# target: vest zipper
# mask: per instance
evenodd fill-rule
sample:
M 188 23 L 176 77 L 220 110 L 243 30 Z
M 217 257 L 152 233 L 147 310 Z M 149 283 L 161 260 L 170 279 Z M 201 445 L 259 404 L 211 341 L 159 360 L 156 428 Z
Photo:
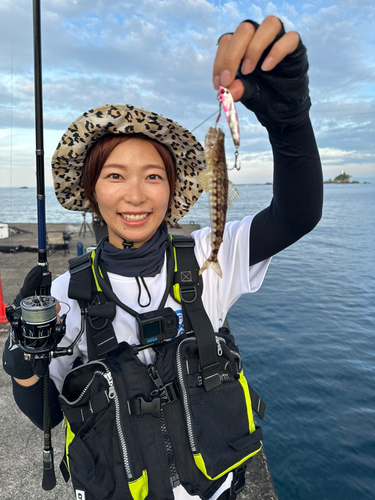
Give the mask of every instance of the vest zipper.
M 166 449 L 167 454 L 168 466 L 169 466 L 172 488 L 174 488 L 181 484 L 176 468 L 174 460 L 173 452 L 171 442 L 167 430 L 163 408 L 161 408 L 160 419 L 160 425 L 162 434 Z
M 167 459 L 170 473 L 170 477 L 172 488 L 174 488 L 181 484 L 176 468 L 173 453 L 172 447 L 167 428 L 164 414 L 163 407 L 161 407 L 160 412 L 160 417 L 159 419 L 161 431 L 167 455 Z M 155 365 L 149 365 L 148 373 L 150 377 L 157 387 L 157 391 L 160 393 L 163 389 L 166 390 L 164 384 L 159 375 L 156 369 L 154 370 Z
M 69 405 L 78 404 L 90 387 L 96 375 L 104 377 L 108 384 L 109 389 L 108 392 L 108 398 L 114 400 L 115 406 L 115 416 L 116 426 L 121 446 L 123 461 L 127 477 L 130 482 L 133 478 L 129 461 L 126 443 L 122 428 L 120 416 L 121 415 L 119 398 L 115 388 L 112 375 L 107 365 L 100 361 L 94 361 L 86 364 L 85 366 L 92 364 L 98 364 L 104 367 L 105 371 L 96 370 L 90 381 L 85 387 L 78 398 L 72 402 L 68 401 L 63 395 L 59 396 Z M 78 366 L 76 370 L 81 369 Z
M 178 346 L 176 356 L 177 360 L 177 372 L 179 383 L 182 393 L 182 398 L 186 419 L 189 441 L 192 453 L 195 454 L 196 452 L 196 447 L 192 427 L 192 419 L 188 403 L 187 393 L 183 378 L 182 363 L 180 354 L 182 345 L 187 342 L 196 342 L 196 340 L 191 338 L 191 339 L 188 338 L 183 340 Z
M 75 405 L 81 401 L 94 380 L 94 378 L 98 375 L 104 376 L 105 374 L 104 372 L 100 371 L 96 370 L 98 371 L 95 371 L 91 379 L 82 391 L 78 398 L 76 400 L 72 401 L 67 400 L 65 396 L 61 395 L 60 394 L 60 398 L 64 400 L 65 403 L 71 406 Z M 80 367 L 75 368 L 79 370 Z M 65 384 L 65 379 L 64 382 Z
M 230 353 L 238 359 L 238 364 L 240 372 L 242 369 L 242 361 L 241 357 L 239 353 L 231 349 L 229 349 Z M 216 341 L 220 340 L 223 341 L 224 344 L 226 344 L 226 342 L 224 338 L 222 337 L 216 337 Z

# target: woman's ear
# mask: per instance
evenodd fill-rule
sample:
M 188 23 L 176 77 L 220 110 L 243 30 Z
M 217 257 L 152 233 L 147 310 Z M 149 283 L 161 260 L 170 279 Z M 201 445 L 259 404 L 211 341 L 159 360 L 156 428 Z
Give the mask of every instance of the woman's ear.
M 96 210 L 97 214 L 101 216 L 99 206 L 95 196 L 95 192 L 93 192 L 91 196 L 92 198 L 92 200 L 96 208 Z

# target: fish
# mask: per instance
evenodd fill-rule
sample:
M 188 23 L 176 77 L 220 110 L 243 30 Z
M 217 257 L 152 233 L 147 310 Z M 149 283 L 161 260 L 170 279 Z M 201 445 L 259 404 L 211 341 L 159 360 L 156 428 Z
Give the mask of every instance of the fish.
M 200 185 L 209 195 L 210 222 L 211 224 L 210 243 L 212 251 L 210 256 L 205 262 L 199 270 L 200 275 L 207 269 L 212 269 L 222 279 L 222 271 L 218 259 L 218 252 L 223 239 L 226 217 L 227 208 L 231 207 L 239 194 L 234 184 L 228 181 L 228 177 L 224 143 L 224 133 L 220 128 L 210 127 L 205 139 L 205 146 L 204 151 L 207 168 L 201 172 L 199 181 Z
M 236 110 L 234 101 L 232 95 L 228 89 L 220 85 L 217 97 L 220 104 L 219 110 L 219 114 L 216 121 L 217 122 L 219 121 L 221 114 L 221 107 L 223 108 L 228 123 L 232 138 L 235 149 L 235 164 L 233 168 L 240 170 L 240 167 L 237 167 L 238 151 L 240 144 L 240 133 L 238 116 Z

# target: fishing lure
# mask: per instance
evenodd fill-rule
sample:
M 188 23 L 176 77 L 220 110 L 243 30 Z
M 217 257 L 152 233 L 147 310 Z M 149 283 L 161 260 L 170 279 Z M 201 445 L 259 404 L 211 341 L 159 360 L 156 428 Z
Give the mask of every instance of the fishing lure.
M 233 98 L 229 90 L 223 86 L 219 86 L 218 97 L 219 103 L 219 114 L 215 124 L 217 124 L 220 118 L 221 114 L 221 109 L 223 108 L 230 130 L 233 142 L 236 149 L 235 154 L 235 163 L 233 168 L 240 170 L 240 166 L 237 166 L 238 155 L 239 155 L 238 149 L 240 145 L 240 137 L 239 122 Z

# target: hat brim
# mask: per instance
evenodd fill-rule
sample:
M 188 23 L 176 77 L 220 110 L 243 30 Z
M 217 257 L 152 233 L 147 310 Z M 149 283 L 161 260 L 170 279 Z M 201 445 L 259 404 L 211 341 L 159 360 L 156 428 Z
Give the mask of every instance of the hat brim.
M 175 160 L 176 170 L 176 177 L 174 197 L 165 217 L 167 223 L 175 223 L 186 214 L 198 199 L 202 191 L 199 185 L 199 172 L 205 168 L 204 152 L 202 146 L 193 134 L 176 122 L 157 113 L 130 105 L 115 104 L 102 106 L 90 110 L 84 113 L 73 122 L 62 137 L 52 158 L 52 172 L 56 196 L 61 205 L 68 210 L 86 212 L 91 210 L 89 202 L 85 196 L 82 181 L 84 166 L 87 154 L 94 143 L 107 134 L 134 134 L 141 133 L 167 146 Z

